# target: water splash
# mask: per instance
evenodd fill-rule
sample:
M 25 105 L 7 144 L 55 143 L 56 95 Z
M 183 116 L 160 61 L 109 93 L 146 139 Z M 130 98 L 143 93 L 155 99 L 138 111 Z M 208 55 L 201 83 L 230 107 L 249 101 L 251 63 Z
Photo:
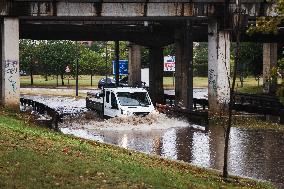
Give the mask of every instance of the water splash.
M 155 129 L 160 130 L 178 127 L 190 127 L 189 123 L 185 120 L 176 118 L 170 118 L 163 114 L 150 114 L 144 117 L 135 116 L 123 117 L 119 117 L 103 120 L 94 113 L 92 119 L 87 119 L 89 112 L 79 118 L 72 118 L 68 120 L 64 120 L 64 123 L 60 126 L 67 127 L 75 129 L 84 128 L 91 130 L 105 130 L 120 131 L 124 130 L 127 131 L 132 130 L 136 130 L 147 131 Z

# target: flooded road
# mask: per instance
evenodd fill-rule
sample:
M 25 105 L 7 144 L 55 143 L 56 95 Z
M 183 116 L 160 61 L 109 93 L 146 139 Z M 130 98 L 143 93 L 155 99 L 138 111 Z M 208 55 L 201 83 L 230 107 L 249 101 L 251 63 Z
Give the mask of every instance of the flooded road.
M 81 109 L 81 116 L 68 118 L 60 125 L 62 133 L 73 134 L 80 137 L 117 145 L 128 149 L 132 149 L 150 154 L 154 154 L 171 159 L 180 160 L 204 167 L 222 170 L 223 164 L 224 132 L 222 127 L 218 126 L 210 126 L 207 132 L 200 126 L 189 123 L 187 121 L 174 118 L 169 118 L 164 115 L 151 115 L 144 118 L 131 117 L 129 118 L 117 118 L 106 120 L 99 119 L 95 113 L 86 111 L 82 100 L 69 99 L 65 102 L 69 105 L 64 108 L 72 107 L 72 103 L 80 105 Z M 275 131 L 265 130 L 249 130 L 236 128 L 232 128 L 230 144 L 229 167 L 230 174 L 270 181 L 276 184 L 281 188 L 284 188 L 284 133 Z M 47 100 L 52 100 L 53 97 L 49 97 L 45 100 L 41 97 L 42 102 L 52 103 Z M 64 99 L 59 103 L 64 105 Z
M 73 124 L 61 129 L 63 133 L 73 134 L 80 137 L 91 139 L 120 146 L 124 148 L 131 149 L 151 154 L 155 154 L 164 157 L 176 160 L 180 160 L 204 167 L 222 170 L 223 166 L 224 131 L 221 127 L 215 126 L 210 126 L 208 131 L 204 131 L 197 126 L 180 120 L 175 120 L 168 118 L 162 117 L 157 118 L 157 121 L 148 126 L 141 124 L 134 126 L 119 126 L 111 125 L 111 121 L 95 123 L 82 124 L 73 122 Z M 284 187 L 284 133 L 272 131 L 262 131 L 248 130 L 236 128 L 232 128 L 230 144 L 229 169 L 230 174 L 270 181 L 276 184 L 280 187 Z

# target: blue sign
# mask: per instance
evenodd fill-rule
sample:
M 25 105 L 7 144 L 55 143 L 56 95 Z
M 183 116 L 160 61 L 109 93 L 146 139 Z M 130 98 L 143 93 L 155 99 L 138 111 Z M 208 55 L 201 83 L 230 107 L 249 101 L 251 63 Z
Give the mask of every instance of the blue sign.
M 119 60 L 119 74 L 122 75 L 128 75 L 128 60 Z M 116 72 L 115 67 L 115 61 L 112 61 L 113 67 L 113 75 L 115 75 L 115 70 Z

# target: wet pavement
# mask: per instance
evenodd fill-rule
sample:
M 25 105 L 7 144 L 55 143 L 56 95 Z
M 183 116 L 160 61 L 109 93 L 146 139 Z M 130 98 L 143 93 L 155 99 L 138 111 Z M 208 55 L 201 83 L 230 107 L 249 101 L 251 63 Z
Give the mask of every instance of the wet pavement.
M 131 117 L 127 118 L 116 118 L 105 120 L 99 119 L 94 112 L 86 111 L 84 99 L 79 99 L 63 97 L 39 97 L 29 96 L 30 98 L 39 99 L 43 102 L 58 108 L 63 109 L 68 112 L 73 107 L 80 109 L 78 116 L 66 118 L 60 126 L 63 133 L 69 134 L 73 134 L 80 137 L 117 145 L 128 149 L 132 149 L 150 154 L 155 154 L 163 157 L 185 161 L 202 167 L 211 168 L 222 170 L 223 165 L 224 131 L 222 127 L 214 126 L 210 126 L 207 132 L 204 127 L 188 123 L 187 121 L 175 118 L 169 118 L 164 115 L 156 114 L 148 116 L 144 118 Z M 270 181 L 276 184 L 281 188 L 284 188 L 284 133 L 270 130 L 249 130 L 236 128 L 232 128 L 230 141 L 229 170 L 231 174 Z

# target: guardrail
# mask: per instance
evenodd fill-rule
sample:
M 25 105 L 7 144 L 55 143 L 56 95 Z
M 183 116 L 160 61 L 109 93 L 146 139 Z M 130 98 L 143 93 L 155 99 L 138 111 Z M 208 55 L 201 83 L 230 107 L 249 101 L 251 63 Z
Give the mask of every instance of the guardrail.
M 50 127 L 55 130 L 57 131 L 59 130 L 58 125 L 59 122 L 63 122 L 62 121 L 63 116 L 54 109 L 44 104 L 30 99 L 20 98 L 20 102 L 22 106 L 28 106 L 32 107 L 34 111 L 36 111 L 41 114 L 45 114 L 49 115 L 52 119 L 51 118 L 51 123 Z
M 233 109 L 237 111 L 241 111 L 251 113 L 255 113 L 259 114 L 268 115 L 278 116 L 280 119 L 280 123 L 284 125 L 284 105 L 282 104 L 281 103 L 277 97 L 276 97 L 265 95 L 249 94 L 243 93 L 236 93 L 234 97 L 235 105 L 234 103 Z M 193 101 L 193 107 L 194 109 L 198 109 L 197 105 L 201 106 L 203 110 L 204 110 L 209 107 L 208 100 L 206 99 L 200 99 L 194 98 Z M 175 95 L 171 95 L 165 94 L 164 96 L 164 100 L 165 104 L 168 104 L 173 105 L 174 103 Z
M 208 109 L 208 101 L 207 99 L 203 99 L 193 98 L 193 108 L 196 110 L 200 109 L 201 106 L 204 111 L 207 107 Z M 170 104 L 168 105 L 172 106 L 174 105 L 175 95 L 164 94 L 164 104 Z M 198 105 L 200 106 L 197 106 Z
M 270 96 L 266 95 L 248 94 L 242 93 L 237 93 L 234 97 L 235 104 L 234 105 L 234 110 L 239 111 L 243 111 L 251 113 L 256 113 L 265 115 L 269 115 L 278 116 L 280 119 L 280 123 L 284 125 L 284 107 L 281 103 L 277 97 Z

